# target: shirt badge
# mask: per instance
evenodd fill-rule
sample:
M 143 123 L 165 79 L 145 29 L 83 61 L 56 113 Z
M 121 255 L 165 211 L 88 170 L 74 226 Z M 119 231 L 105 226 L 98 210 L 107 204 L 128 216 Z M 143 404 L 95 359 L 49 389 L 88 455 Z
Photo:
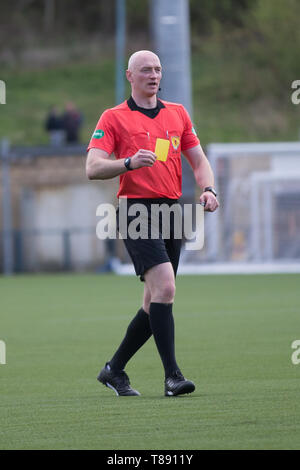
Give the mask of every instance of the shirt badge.
M 95 131 L 92 137 L 97 139 L 101 139 L 104 135 L 104 131 L 100 129 L 99 129 Z
M 176 136 L 172 137 L 171 138 L 171 142 L 174 149 L 175 150 L 177 150 L 180 144 L 180 137 Z

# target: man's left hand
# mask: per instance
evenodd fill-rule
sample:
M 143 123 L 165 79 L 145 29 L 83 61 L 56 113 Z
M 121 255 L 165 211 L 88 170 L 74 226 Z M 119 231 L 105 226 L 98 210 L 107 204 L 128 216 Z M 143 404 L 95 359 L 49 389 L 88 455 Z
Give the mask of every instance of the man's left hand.
M 200 204 L 204 206 L 204 210 L 209 212 L 213 212 L 219 207 L 219 203 L 217 199 L 211 191 L 205 191 L 207 192 L 203 192 L 200 197 Z

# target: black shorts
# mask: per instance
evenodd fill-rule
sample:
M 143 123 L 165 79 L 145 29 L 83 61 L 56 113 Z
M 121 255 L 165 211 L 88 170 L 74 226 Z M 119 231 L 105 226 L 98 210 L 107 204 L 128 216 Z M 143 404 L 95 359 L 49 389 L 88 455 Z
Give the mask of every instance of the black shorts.
M 127 200 L 127 210 L 125 211 L 122 205 L 124 201 L 120 202 L 117 211 L 117 228 L 124 240 L 125 245 L 135 268 L 136 275 L 140 276 L 140 280 L 144 282 L 144 274 L 150 268 L 156 265 L 167 262 L 171 262 L 176 277 L 179 262 L 182 238 L 182 234 L 179 230 L 175 230 L 176 224 L 181 216 L 181 208 L 178 200 L 161 198 L 157 199 L 143 199 L 131 198 Z M 165 233 L 166 226 L 164 225 L 166 220 L 160 212 L 155 224 L 151 215 L 151 208 L 153 204 L 157 205 L 166 204 L 173 207 L 170 213 L 169 233 Z M 135 203 L 143 204 L 147 212 L 147 216 L 141 219 L 139 211 L 134 215 L 128 215 L 129 208 Z M 148 232 L 148 237 L 141 236 L 132 238 L 129 228 L 132 222 L 132 226 L 136 227 L 136 232 L 144 233 Z M 151 228 L 154 224 L 156 228 L 156 233 L 155 238 L 151 237 Z M 123 215 L 122 223 L 120 223 L 121 215 L 121 211 Z

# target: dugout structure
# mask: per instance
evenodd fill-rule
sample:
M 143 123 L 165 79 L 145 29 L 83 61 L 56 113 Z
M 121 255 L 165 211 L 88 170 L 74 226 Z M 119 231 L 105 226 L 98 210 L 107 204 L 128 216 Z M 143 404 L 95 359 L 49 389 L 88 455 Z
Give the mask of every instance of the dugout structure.
M 253 273 L 300 272 L 300 142 L 273 142 L 269 143 L 211 143 L 205 149 L 215 176 L 215 186 L 217 190 L 220 207 L 215 213 L 205 213 L 204 234 L 204 247 L 197 251 L 188 251 L 183 246 L 178 274 L 225 274 L 229 273 L 242 274 Z M 118 273 L 123 274 L 133 273 L 132 265 L 126 264 L 118 267 Z M 199 189 L 195 198 L 195 204 L 199 199 Z
M 206 150 L 207 155 L 215 175 L 217 189 L 219 194 L 220 208 L 215 214 L 207 214 L 205 222 L 205 245 L 202 255 L 203 260 L 214 262 L 279 263 L 300 263 L 300 142 L 279 142 L 277 143 L 259 143 L 209 144 Z

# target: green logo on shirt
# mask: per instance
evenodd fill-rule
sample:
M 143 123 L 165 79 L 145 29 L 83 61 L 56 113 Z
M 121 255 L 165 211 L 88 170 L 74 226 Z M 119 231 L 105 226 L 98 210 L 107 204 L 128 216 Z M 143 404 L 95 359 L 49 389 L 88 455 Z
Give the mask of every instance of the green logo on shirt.
M 193 134 L 197 136 L 197 135 L 196 131 L 194 127 L 192 127 L 192 130 Z
M 95 131 L 93 135 L 93 138 L 100 139 L 104 136 L 104 131 L 100 129 L 99 129 Z

